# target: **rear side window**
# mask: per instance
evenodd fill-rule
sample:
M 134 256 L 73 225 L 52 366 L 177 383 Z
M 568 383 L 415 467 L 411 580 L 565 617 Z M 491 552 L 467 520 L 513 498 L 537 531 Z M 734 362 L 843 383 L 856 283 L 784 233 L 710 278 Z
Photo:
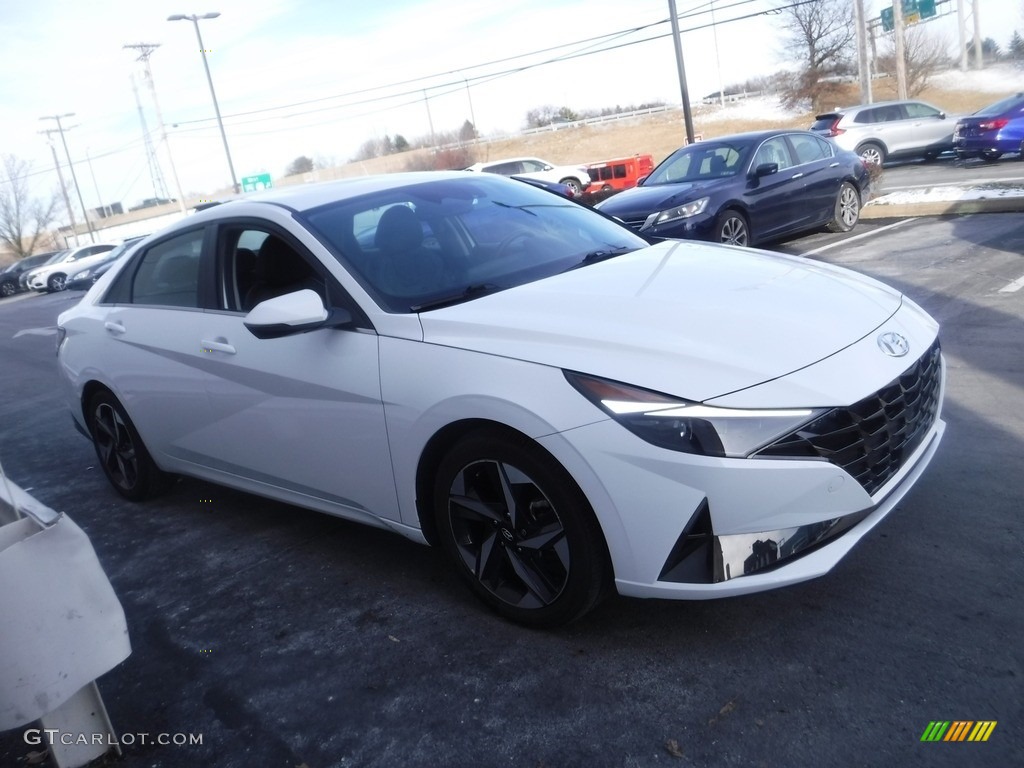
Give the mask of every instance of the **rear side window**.
M 798 164 L 810 163 L 815 161 L 832 157 L 832 150 L 830 145 L 825 141 L 815 136 L 797 134 L 790 137 L 797 159 Z
M 205 229 L 196 229 L 157 243 L 143 252 L 133 264 L 126 267 L 117 277 L 104 299 L 104 303 L 128 303 L 140 305 L 199 308 L 199 279 L 200 261 Z

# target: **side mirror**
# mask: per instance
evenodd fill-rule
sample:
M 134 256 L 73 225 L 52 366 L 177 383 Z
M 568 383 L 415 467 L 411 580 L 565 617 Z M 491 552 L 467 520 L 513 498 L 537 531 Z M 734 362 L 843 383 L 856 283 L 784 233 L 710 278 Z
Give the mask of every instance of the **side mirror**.
M 757 179 L 765 176 L 772 175 L 778 172 L 779 168 L 777 163 L 761 163 L 754 170 L 754 175 Z
M 643 175 L 645 176 L 641 176 L 637 179 L 636 186 L 642 186 L 648 177 L 648 175 Z
M 347 310 L 339 309 L 328 311 L 317 293 L 309 289 L 304 289 L 269 299 L 260 303 L 250 311 L 243 321 L 246 328 L 256 337 L 262 339 L 279 338 L 300 333 L 304 333 L 324 327 L 340 327 L 352 322 L 351 314 Z

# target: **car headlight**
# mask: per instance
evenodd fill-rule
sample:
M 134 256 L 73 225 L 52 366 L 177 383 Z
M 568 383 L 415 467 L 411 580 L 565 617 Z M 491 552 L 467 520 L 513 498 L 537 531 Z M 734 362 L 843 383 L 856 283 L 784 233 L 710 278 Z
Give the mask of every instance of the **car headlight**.
M 573 387 L 617 422 L 647 442 L 667 449 L 714 457 L 747 457 L 774 440 L 825 413 L 830 409 L 810 408 L 771 409 L 741 409 L 713 407 L 601 378 L 566 371 L 565 376 Z
M 83 271 L 72 276 L 69 280 L 69 282 L 84 279 L 89 277 L 91 273 L 91 269 L 88 269 Z
M 665 210 L 653 213 L 647 218 L 641 228 L 641 231 L 678 219 L 689 218 L 703 213 L 707 207 L 709 200 L 709 196 Z

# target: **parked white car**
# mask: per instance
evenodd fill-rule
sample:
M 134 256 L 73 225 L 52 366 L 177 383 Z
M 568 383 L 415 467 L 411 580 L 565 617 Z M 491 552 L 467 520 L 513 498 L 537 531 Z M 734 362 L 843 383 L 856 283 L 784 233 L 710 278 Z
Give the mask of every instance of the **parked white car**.
M 50 292 L 64 291 L 67 277 L 72 272 L 76 273 L 102 260 L 102 255 L 117 247 L 117 243 L 97 243 L 77 247 L 66 251 L 63 257 L 57 262 L 45 264 L 30 271 L 26 279 L 27 287 L 37 291 Z
M 476 163 L 465 170 L 471 171 L 492 173 L 507 176 L 515 176 L 528 178 L 555 184 L 561 184 L 569 189 L 573 197 L 579 196 L 591 183 L 589 172 L 585 166 L 557 166 L 537 158 L 524 157 Z
M 140 501 L 167 487 L 169 472 L 189 475 L 391 530 L 418 542 L 440 545 L 470 589 L 503 616 L 536 626 L 567 622 L 589 611 L 612 585 L 624 596 L 700 599 L 757 592 L 823 575 L 901 501 L 931 461 L 942 436 L 943 363 L 936 322 L 909 298 L 871 278 L 804 258 L 708 243 L 670 240 L 651 245 L 614 220 L 543 189 L 487 173 L 389 174 L 284 188 L 202 211 L 153 236 L 115 264 L 57 324 L 61 381 L 75 422 L 95 443 L 99 464 L 119 494 Z

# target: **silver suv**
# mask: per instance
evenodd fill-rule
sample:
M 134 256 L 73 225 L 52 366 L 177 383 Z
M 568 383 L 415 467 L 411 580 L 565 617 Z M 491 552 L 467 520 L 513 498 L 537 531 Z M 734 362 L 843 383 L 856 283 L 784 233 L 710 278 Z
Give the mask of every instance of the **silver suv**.
M 923 157 L 930 160 L 953 148 L 952 136 L 957 120 L 957 116 L 949 116 L 937 107 L 921 101 L 888 101 L 845 108 L 818 115 L 810 130 L 833 140 L 839 147 L 857 152 L 865 162 L 880 164 L 891 158 L 906 157 Z

